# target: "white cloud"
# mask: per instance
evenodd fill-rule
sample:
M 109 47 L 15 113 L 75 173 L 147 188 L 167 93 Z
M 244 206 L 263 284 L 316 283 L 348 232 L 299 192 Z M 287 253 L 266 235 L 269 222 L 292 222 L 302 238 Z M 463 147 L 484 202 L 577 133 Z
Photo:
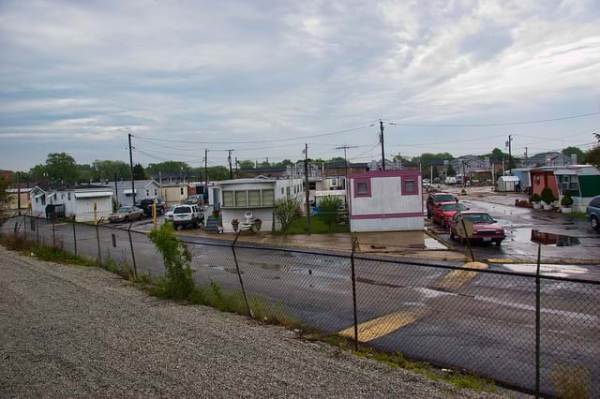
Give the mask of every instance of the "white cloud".
M 55 139 L 51 144 L 77 151 L 92 143 L 107 154 L 122 145 L 123 130 L 129 126 L 139 135 L 206 141 L 272 139 L 275 147 L 278 138 L 292 138 L 319 133 L 366 124 L 383 116 L 419 122 L 485 122 L 547 118 L 598 110 L 600 71 L 600 5 L 592 0 L 530 1 L 457 0 L 453 1 L 382 1 L 377 3 L 308 1 L 284 3 L 140 2 L 5 2 L 0 10 L 0 93 L 0 139 L 13 144 L 0 147 L 2 159 L 26 168 L 13 149 L 21 143 Z M 465 152 L 459 139 L 498 134 L 499 129 L 473 130 L 423 129 L 419 132 L 389 129 L 390 148 L 406 152 L 422 150 L 408 145 L 454 135 L 458 144 L 433 145 L 423 150 Z M 549 126 L 520 126 L 521 132 L 560 136 L 565 129 L 584 130 L 593 127 L 594 118 Z M 337 143 L 374 144 L 377 138 L 373 128 L 358 133 L 328 137 L 331 146 L 315 145 L 321 152 L 332 151 Z M 298 156 L 297 144 L 283 149 L 281 145 L 268 156 L 272 159 Z M 267 148 L 246 155 L 252 159 L 270 152 Z M 482 146 L 502 145 L 502 140 Z

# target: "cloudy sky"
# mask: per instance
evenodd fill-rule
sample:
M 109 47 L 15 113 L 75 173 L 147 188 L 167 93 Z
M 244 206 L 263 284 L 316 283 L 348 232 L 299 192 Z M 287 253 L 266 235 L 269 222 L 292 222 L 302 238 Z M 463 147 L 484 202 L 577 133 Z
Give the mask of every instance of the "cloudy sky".
M 127 132 L 134 133 L 135 160 L 145 163 L 177 158 L 199 166 L 205 149 L 209 148 L 209 165 L 226 163 L 226 149 L 235 149 L 234 157 L 253 160 L 299 158 L 305 142 L 309 144 L 309 155 L 317 157 L 340 155 L 337 145 L 356 145 L 349 153 L 352 160 L 365 161 L 378 156 L 378 119 L 385 120 L 386 154 L 414 155 L 426 151 L 449 151 L 456 155 L 485 152 L 504 145 L 507 134 L 513 134 L 516 153 L 550 150 L 572 144 L 586 147 L 600 127 L 600 4 L 597 0 L 481 1 L 251 1 L 12 1 L 0 0 L 0 168 L 28 168 L 43 161 L 48 152 L 67 151 L 80 163 L 101 159 L 127 159 Z

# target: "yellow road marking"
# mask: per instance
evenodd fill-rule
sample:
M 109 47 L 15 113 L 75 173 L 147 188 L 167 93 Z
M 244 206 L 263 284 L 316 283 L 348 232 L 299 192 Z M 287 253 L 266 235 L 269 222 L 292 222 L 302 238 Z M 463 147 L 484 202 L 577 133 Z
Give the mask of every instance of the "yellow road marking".
M 358 341 L 363 342 L 367 342 L 391 333 L 403 327 L 413 323 L 424 316 L 429 312 L 425 309 L 418 309 L 413 311 L 400 311 L 385 315 L 362 323 L 358 325 Z M 350 327 L 339 332 L 338 335 L 347 337 L 354 338 L 354 327 Z
M 435 286 L 439 289 L 449 291 L 453 291 L 458 289 L 469 283 L 473 279 L 477 276 L 478 272 L 471 272 L 463 270 L 454 270 L 445 275 L 439 280 L 437 282 Z M 465 268 L 479 270 L 487 269 L 488 265 L 484 263 L 478 262 L 469 262 L 462 266 Z

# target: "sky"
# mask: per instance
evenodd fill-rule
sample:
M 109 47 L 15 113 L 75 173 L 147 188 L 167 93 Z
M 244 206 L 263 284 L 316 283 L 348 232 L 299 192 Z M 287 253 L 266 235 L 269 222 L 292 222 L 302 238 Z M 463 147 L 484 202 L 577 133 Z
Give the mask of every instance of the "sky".
M 509 133 L 513 138 L 513 154 L 522 155 L 527 145 L 529 154 L 573 145 L 590 148 L 593 132 L 600 132 L 600 4 L 597 0 L 405 1 L 176 1 L 19 1 L 0 0 L 0 169 L 27 169 L 44 161 L 48 152 L 70 152 L 80 164 L 104 158 L 128 161 L 127 134 L 133 134 L 134 162 L 150 163 L 169 159 L 187 161 L 193 166 L 203 165 L 204 149 L 208 148 L 208 165 L 226 164 L 228 148 L 239 159 L 276 161 L 302 158 L 306 142 L 310 157 L 325 158 L 344 155 L 337 147 L 349 144 L 348 156 L 351 161 L 366 161 L 380 157 L 379 120 L 384 120 L 386 156 L 410 156 L 425 152 L 450 152 L 456 155 L 490 152 L 495 146 L 503 149 Z

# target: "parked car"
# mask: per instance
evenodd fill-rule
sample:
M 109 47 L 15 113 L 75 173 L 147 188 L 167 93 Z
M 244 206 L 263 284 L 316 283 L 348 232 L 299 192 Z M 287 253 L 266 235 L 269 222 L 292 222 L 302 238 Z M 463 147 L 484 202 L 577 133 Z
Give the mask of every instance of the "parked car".
M 462 242 L 465 242 L 467 238 L 472 242 L 476 242 L 483 243 L 492 242 L 499 246 L 505 238 L 505 232 L 501 225 L 488 214 L 484 212 L 468 211 L 456 212 L 450 223 L 450 239 L 458 239 Z M 463 227 L 463 217 L 467 231 Z
M 122 206 L 115 212 L 109 216 L 109 222 L 113 223 L 122 222 L 130 222 L 142 219 L 144 216 L 144 211 L 136 206 Z
M 144 212 L 145 216 L 152 217 L 152 206 L 156 201 L 156 209 L 157 215 L 163 215 L 166 210 L 166 205 L 161 199 L 158 198 L 154 199 L 145 199 L 141 200 L 139 206 Z
M 468 210 L 465 206 L 459 203 L 455 202 L 449 202 L 445 203 L 439 203 L 437 206 L 433 207 L 432 217 L 432 221 L 445 227 L 449 226 L 451 220 L 457 212 Z
M 172 206 L 167 210 L 165 212 L 165 219 L 168 221 L 173 221 L 173 215 L 174 209 L 178 206 L 176 205 L 177 206 Z
M 427 213 L 427 217 L 430 218 L 432 217 L 434 207 L 441 203 L 457 202 L 458 201 L 457 197 L 449 193 L 438 192 L 436 193 L 430 193 L 427 198 L 426 203 Z
M 199 224 L 203 222 L 204 218 L 203 211 L 196 205 L 184 205 L 179 205 L 174 208 L 172 222 L 176 228 L 192 227 L 196 228 Z
M 457 178 L 455 177 L 449 176 L 445 178 L 445 184 L 449 185 L 453 185 L 457 184 Z
M 586 216 L 589 221 L 592 228 L 600 233 L 600 196 L 595 196 L 590 202 L 586 209 Z

